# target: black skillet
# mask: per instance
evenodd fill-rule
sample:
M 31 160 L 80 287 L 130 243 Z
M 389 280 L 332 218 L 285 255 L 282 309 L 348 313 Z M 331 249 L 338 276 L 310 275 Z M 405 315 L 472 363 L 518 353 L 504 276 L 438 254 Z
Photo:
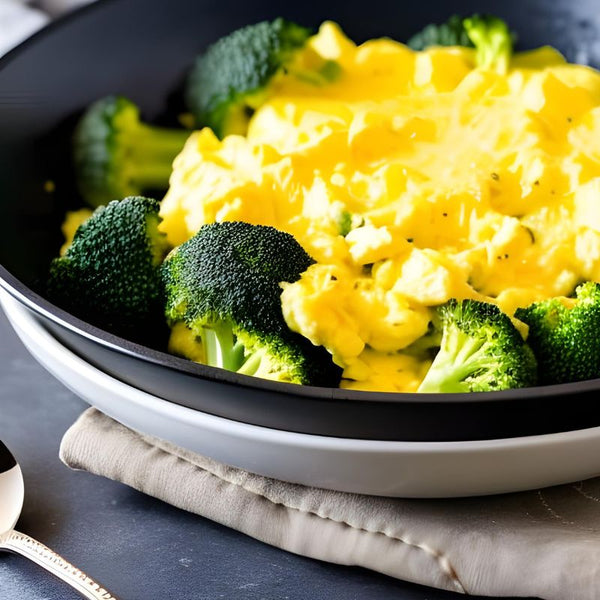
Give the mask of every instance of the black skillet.
M 50 259 L 56 255 L 61 242 L 59 227 L 65 210 L 80 205 L 70 170 L 69 140 L 74 120 L 91 101 L 112 93 L 124 94 L 140 105 L 147 120 L 169 123 L 181 108 L 180 86 L 193 58 L 215 39 L 245 24 L 280 15 L 314 27 L 327 18 L 338 21 L 355 41 L 386 35 L 403 41 L 428 22 L 445 20 L 452 13 L 486 12 L 501 15 L 520 36 L 520 47 L 527 48 L 550 43 L 572 59 L 600 65 L 596 0 L 541 0 L 392 2 L 388 0 L 322 0 L 317 3 L 240 2 L 233 0 L 102 0 L 50 26 L 0 61 L 0 213 L 3 225 L 0 241 L 0 285 L 34 312 L 61 342 L 94 365 L 122 381 L 174 403 L 243 422 L 297 432 L 366 439 L 426 441 L 491 439 L 558 432 L 600 425 L 599 380 L 570 384 L 482 394 L 426 395 L 358 392 L 280 384 L 251 378 L 200 365 L 117 338 L 74 317 L 48 302 L 40 293 Z

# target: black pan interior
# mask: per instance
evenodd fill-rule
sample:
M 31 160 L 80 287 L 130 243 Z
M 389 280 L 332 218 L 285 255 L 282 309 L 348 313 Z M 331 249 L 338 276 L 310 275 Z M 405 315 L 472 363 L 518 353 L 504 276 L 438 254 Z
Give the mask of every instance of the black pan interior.
M 198 365 L 116 338 L 65 313 L 43 298 L 43 283 L 50 259 L 56 255 L 61 242 L 59 229 L 65 210 L 82 205 L 73 184 L 69 146 L 72 127 L 81 111 L 93 100 L 114 93 L 125 95 L 140 105 L 146 120 L 167 124 L 174 121 L 181 108 L 181 83 L 194 57 L 215 39 L 245 24 L 280 15 L 314 27 L 327 18 L 337 21 L 355 41 L 386 35 L 403 41 L 428 22 L 442 21 L 454 13 L 488 12 L 504 17 L 518 34 L 521 49 L 552 43 L 570 59 L 600 66 L 596 1 L 484 0 L 407 2 L 339 0 L 286 4 L 265 0 L 246 3 L 230 0 L 102 0 L 52 25 L 0 61 L 0 212 L 4 226 L 0 241 L 0 284 L 37 314 L 56 337 L 81 356 L 121 380 L 172 402 L 240 421 L 299 432 L 368 439 L 433 441 L 487 439 L 558 432 L 600 425 L 600 412 L 596 404 L 600 381 L 485 394 L 455 395 L 376 394 L 286 385 L 249 378 Z

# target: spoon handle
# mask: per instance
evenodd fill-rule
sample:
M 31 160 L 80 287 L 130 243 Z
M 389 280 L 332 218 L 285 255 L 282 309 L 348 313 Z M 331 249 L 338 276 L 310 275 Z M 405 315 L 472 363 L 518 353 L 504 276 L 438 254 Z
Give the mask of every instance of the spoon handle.
M 0 536 L 0 549 L 23 555 L 64 581 L 86 598 L 90 600 L 119 600 L 79 569 L 71 564 L 46 546 L 27 535 L 14 530 L 10 530 Z

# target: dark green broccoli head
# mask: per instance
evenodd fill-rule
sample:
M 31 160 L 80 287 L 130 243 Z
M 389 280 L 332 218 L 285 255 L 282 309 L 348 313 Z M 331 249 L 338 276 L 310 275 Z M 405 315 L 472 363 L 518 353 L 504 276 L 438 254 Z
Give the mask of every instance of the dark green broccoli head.
M 414 35 L 408 40 L 407 45 L 414 50 L 421 51 L 433 46 L 458 46 L 473 47 L 473 43 L 469 37 L 463 23 L 463 18 L 457 15 L 452 15 L 446 22 L 439 24 L 430 24 Z
M 537 375 L 535 357 L 508 316 L 500 311 L 496 305 L 472 300 L 457 301 L 453 299 L 437 309 L 442 330 L 441 347 L 419 389 L 420 392 L 458 392 L 491 391 L 531 386 L 535 384 Z
M 166 314 L 171 326 L 182 321 L 203 346 L 204 363 L 243 373 L 297 383 L 319 385 L 336 385 L 340 377 L 339 370 L 331 364 L 331 357 L 324 349 L 313 346 L 308 340 L 290 331 L 282 317 L 280 282 L 295 282 L 313 261 L 291 235 L 270 227 L 237 222 L 225 222 L 203 226 L 195 236 L 180 246 L 167 257 L 161 269 L 167 295 Z
M 549 384 L 572 382 L 600 377 L 600 299 L 600 285 L 594 282 L 587 282 L 577 287 L 576 297 L 572 302 L 555 298 L 536 303 L 516 311 L 515 316 L 529 326 L 528 342 L 538 359 L 540 383 Z
M 168 248 L 165 236 L 159 232 L 158 202 L 149 198 L 131 197 L 98 208 L 88 220 L 80 226 L 64 256 L 54 259 L 51 264 L 47 290 L 52 301 L 78 317 L 119 336 L 142 343 L 154 342 L 164 330 L 164 297 L 158 268 Z
M 136 195 L 149 190 L 163 190 L 167 188 L 174 158 L 183 147 L 190 132 L 155 127 L 142 123 L 138 107 L 125 98 L 114 95 L 99 100 L 90 106 L 79 121 L 74 134 L 73 149 L 75 172 L 80 193 L 86 202 L 93 207 L 103 205 L 113 200 Z
M 285 70 L 290 66 L 297 52 L 303 48 L 311 34 L 311 30 L 279 18 L 271 22 L 262 22 L 244 27 L 220 39 L 198 58 L 189 76 L 187 87 L 187 103 L 198 126 L 208 126 L 221 138 L 231 133 L 245 134 L 250 114 L 266 100 L 269 84 L 276 74 Z M 320 73 L 300 73 L 306 81 L 321 82 L 335 78 L 337 72 L 335 63 L 324 62 Z
M 225 222 L 203 226 L 195 236 L 180 246 L 168 257 L 162 269 L 167 287 L 167 315 L 172 320 L 184 320 L 192 329 L 215 321 L 228 320 L 245 329 L 266 334 L 281 334 L 287 327 L 280 316 L 280 282 L 294 282 L 314 262 L 291 235 L 266 226 L 251 225 L 243 222 Z

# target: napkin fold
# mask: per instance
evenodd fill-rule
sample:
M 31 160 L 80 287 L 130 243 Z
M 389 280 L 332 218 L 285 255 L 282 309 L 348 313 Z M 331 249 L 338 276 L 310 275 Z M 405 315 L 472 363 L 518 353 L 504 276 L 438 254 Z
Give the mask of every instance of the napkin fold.
M 59 455 L 67 466 L 113 479 L 171 504 L 220 523 L 284 550 L 334 563 L 362 566 L 397 578 L 447 590 L 475 595 L 540 597 L 546 600 L 597 600 L 600 596 L 600 478 L 538 491 L 489 497 L 440 500 L 417 500 L 365 496 L 302 486 L 271 479 L 229 466 L 128 428 L 90 407 L 65 433 Z

